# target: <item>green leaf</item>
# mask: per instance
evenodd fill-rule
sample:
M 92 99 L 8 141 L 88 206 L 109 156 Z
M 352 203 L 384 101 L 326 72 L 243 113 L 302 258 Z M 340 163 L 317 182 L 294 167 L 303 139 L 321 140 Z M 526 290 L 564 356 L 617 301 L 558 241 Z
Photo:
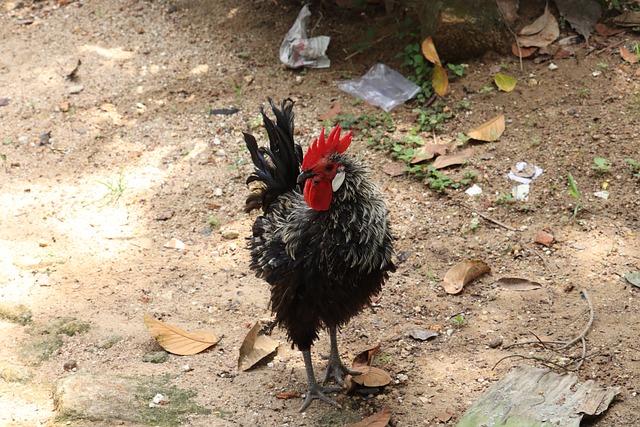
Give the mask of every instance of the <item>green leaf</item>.
M 517 82 L 516 78 L 508 75 L 502 74 L 496 74 L 494 77 L 494 81 L 499 89 L 505 92 L 512 92 L 515 87 Z

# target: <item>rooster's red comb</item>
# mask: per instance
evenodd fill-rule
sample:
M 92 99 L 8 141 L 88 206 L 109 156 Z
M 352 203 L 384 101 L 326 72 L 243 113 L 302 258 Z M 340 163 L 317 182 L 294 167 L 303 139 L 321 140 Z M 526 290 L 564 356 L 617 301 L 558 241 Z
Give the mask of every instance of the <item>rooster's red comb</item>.
M 321 159 L 332 154 L 336 153 L 340 154 L 346 151 L 350 144 L 352 139 L 352 132 L 347 133 L 344 137 L 340 138 L 341 129 L 338 123 L 333 129 L 327 138 L 325 140 L 324 132 L 324 128 L 322 128 L 320 135 L 312 144 L 304 157 L 301 169 L 306 170 L 312 167 Z

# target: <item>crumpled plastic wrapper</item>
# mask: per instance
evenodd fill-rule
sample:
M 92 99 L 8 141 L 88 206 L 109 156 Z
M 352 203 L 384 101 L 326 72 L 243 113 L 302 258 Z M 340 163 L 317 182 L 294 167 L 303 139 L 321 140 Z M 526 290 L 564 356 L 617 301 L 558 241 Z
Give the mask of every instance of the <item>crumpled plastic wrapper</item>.
M 344 81 L 338 84 L 339 89 L 368 103 L 380 107 L 387 112 L 417 95 L 420 90 L 420 87 L 406 78 L 401 74 L 385 65 L 380 63 L 374 65 L 362 78 Z
M 518 162 L 510 171 L 507 176 L 511 179 L 517 182 L 524 184 L 529 184 L 543 173 L 543 169 L 535 165 L 524 162 Z
M 330 65 L 330 59 L 325 55 L 331 38 L 327 36 L 322 36 L 307 38 L 307 26 L 311 12 L 306 4 L 301 10 L 296 20 L 285 37 L 280 48 L 280 60 L 286 65 L 291 68 L 299 68 L 303 67 L 316 68 L 328 68 Z

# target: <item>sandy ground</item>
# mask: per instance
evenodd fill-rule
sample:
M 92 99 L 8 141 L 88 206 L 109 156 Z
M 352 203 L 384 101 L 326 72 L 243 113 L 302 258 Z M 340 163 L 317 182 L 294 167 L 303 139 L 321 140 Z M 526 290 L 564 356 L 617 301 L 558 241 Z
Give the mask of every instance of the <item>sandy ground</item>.
M 313 32 L 331 35 L 331 69 L 294 72 L 282 68 L 276 56 L 280 40 L 297 14 L 298 4 L 254 1 L 91 1 L 58 6 L 58 2 L 0 2 L 0 97 L 8 100 L 0 109 L 0 299 L 4 305 L 24 304 L 37 324 L 65 315 L 91 323 L 88 332 L 63 338 L 63 346 L 38 367 L 26 367 L 34 377 L 24 384 L 0 379 L 0 424 L 10 426 L 56 425 L 51 388 L 59 378 L 75 374 L 62 368 L 66 361 L 76 360 L 77 370 L 108 375 L 173 375 L 175 386 L 197 390 L 196 402 L 215 412 L 189 418 L 183 425 L 258 426 L 345 425 L 389 406 L 396 426 L 454 425 L 483 391 L 517 364 L 537 362 L 507 356 L 545 357 L 561 364 L 582 353 L 578 345 L 556 353 L 534 346 L 506 348 L 511 343 L 542 337 L 563 341 L 579 334 L 588 320 L 587 304 L 579 292 L 586 289 L 594 307 L 595 321 L 586 338 L 588 356 L 578 373 L 581 380 L 595 380 L 605 387 L 620 386 L 621 393 L 609 410 L 589 424 L 600 426 L 640 426 L 639 289 L 624 281 L 623 274 L 640 269 L 640 183 L 623 159 L 640 160 L 640 89 L 636 67 L 625 65 L 613 48 L 589 55 L 582 44 L 574 58 L 556 61 L 559 70 L 526 61 L 521 72 L 516 58 L 495 56 L 469 61 L 467 76 L 452 83 L 448 106 L 467 99 L 471 107 L 448 123 L 438 137 L 448 141 L 504 111 L 508 129 L 499 141 L 480 145 L 465 168 L 476 171 L 483 195 L 471 198 L 460 189 L 438 194 L 413 177 L 391 177 L 382 171 L 395 163 L 383 151 L 371 149 L 358 134 L 351 151 L 369 164 L 387 199 L 402 260 L 376 305 L 345 326 L 339 338 L 345 360 L 380 342 L 381 350 L 373 364 L 389 372 L 393 383 L 377 396 L 339 395 L 343 411 L 315 402 L 304 415 L 297 412 L 301 399 L 276 399 L 280 392 L 304 392 L 305 377 L 301 355 L 287 344 L 282 330 L 273 334 L 282 344 L 273 360 L 248 372 L 237 372 L 238 349 L 251 324 L 269 318 L 267 286 L 249 272 L 245 240 L 255 216 L 243 213 L 249 158 L 242 146 L 242 130 L 260 135 L 258 111 L 268 97 L 296 99 L 297 135 L 305 147 L 323 126 L 318 117 L 339 101 L 345 113 L 379 115 L 377 108 L 355 103 L 333 84 L 346 76 L 358 76 L 377 61 L 399 66 L 395 54 L 405 45 L 391 37 L 346 60 L 368 26 L 385 26 L 394 20 L 375 10 L 364 15 L 327 8 Z M 142 363 L 142 355 L 159 348 L 141 321 L 145 313 L 189 330 L 204 329 L 224 338 L 211 351 L 188 357 L 172 356 L 163 364 Z M 513 185 L 505 176 L 517 160 L 541 165 L 545 172 L 533 183 L 528 202 L 496 203 Z M 482 258 L 493 271 L 468 285 L 460 295 L 449 295 L 442 289 L 442 277 L 455 262 Z M 25 366 L 20 354 L 29 335 L 25 326 L 0 320 L 0 362 L 5 366 Z M 514 93 L 482 92 L 491 82 L 492 68 L 503 63 L 520 81 Z M 540 282 L 540 290 L 521 292 L 504 289 L 494 283 L 498 278 L 516 276 Z M 567 173 L 576 179 L 585 205 L 577 218 L 572 220 L 573 200 L 567 191 Z M 409 107 L 391 112 L 401 134 L 416 120 Z M 314 350 L 316 371 L 320 373 L 329 342 L 325 333 Z M 409 337 L 408 330 L 440 330 L 438 338 L 423 342 Z M 540 229 L 555 235 L 550 249 L 532 242 Z M 593 157 L 607 158 L 613 166 L 606 173 L 593 170 Z M 234 115 L 207 115 L 210 108 L 239 108 Z M 162 247 L 172 237 L 186 243 L 184 251 Z M 112 348 L 96 350 L 96 344 L 119 336 Z M 610 194 L 608 201 L 593 196 L 605 183 Z M 485 220 L 472 212 L 481 213 L 516 230 Z M 237 231 L 237 238 L 224 239 L 221 232 Z M 79 64 L 74 81 L 65 78 Z

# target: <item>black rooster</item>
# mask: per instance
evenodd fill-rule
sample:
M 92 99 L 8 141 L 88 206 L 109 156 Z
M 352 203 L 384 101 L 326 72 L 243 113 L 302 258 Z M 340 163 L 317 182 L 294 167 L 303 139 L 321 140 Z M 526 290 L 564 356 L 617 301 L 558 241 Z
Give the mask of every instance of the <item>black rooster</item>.
M 394 271 L 392 237 L 389 227 L 387 208 L 376 185 L 369 179 L 366 168 L 355 159 L 344 154 L 351 142 L 351 132 L 341 138 L 339 125 L 325 139 L 324 128 L 303 157 L 300 145 L 294 143 L 294 101 L 283 100 L 280 110 L 268 99 L 277 121 L 273 121 L 260 109 L 269 139 L 269 147 L 259 147 L 252 135 L 245 133 L 244 138 L 255 167 L 246 183 L 259 182 L 246 201 L 246 211 L 262 208 L 263 212 L 255 221 L 250 239 L 251 269 L 270 284 L 271 295 L 270 304 L 275 316 L 274 323 L 284 328 L 290 340 L 303 354 L 308 380 L 308 390 L 300 411 L 304 411 L 315 398 L 340 407 L 324 393 L 340 389 L 319 386 L 314 375 L 310 350 L 321 328 L 329 329 L 331 349 L 324 383 L 332 377 L 340 387 L 344 387 L 343 373 L 356 374 L 342 364 L 337 347 L 336 330 L 368 305 L 371 297 L 379 292 L 389 272 Z

